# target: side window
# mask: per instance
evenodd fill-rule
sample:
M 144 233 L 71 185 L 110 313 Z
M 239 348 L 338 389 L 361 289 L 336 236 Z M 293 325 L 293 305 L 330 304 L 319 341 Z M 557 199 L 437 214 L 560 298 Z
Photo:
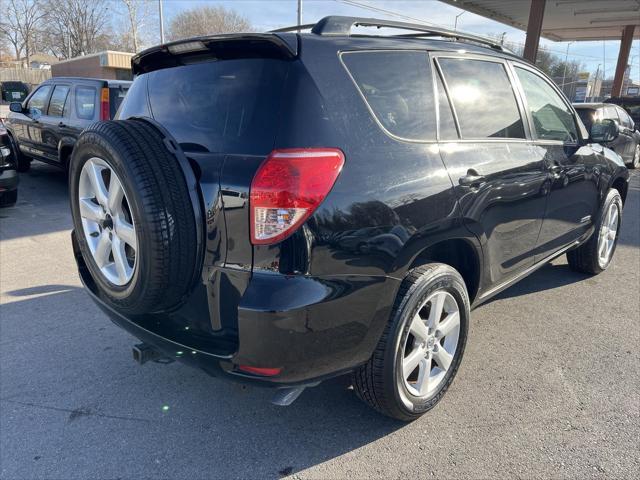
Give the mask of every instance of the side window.
M 442 69 L 451 100 L 457 113 L 461 136 L 465 138 L 525 138 L 524 126 L 517 104 L 515 94 L 503 64 L 489 61 L 452 58 L 440 58 L 438 61 Z
M 633 129 L 634 125 L 634 123 L 632 119 L 627 113 L 625 110 L 619 107 L 616 107 L 622 125 L 627 128 L 632 129 Z
M 453 114 L 445 88 L 439 73 L 436 73 L 436 79 L 438 95 L 439 117 L 439 126 L 440 140 L 455 140 L 459 138 L 454 119 Z
M 77 86 L 75 90 L 75 107 L 78 118 L 90 120 L 94 118 L 96 103 L 96 89 L 93 87 Z
M 39 88 L 28 101 L 27 108 L 30 114 L 36 113 L 41 114 L 45 112 L 46 108 L 46 101 L 48 96 L 51 89 L 51 85 L 44 85 Z
M 390 133 L 399 137 L 412 140 L 435 140 L 435 105 L 433 92 L 431 70 L 427 54 L 423 52 L 401 51 L 387 51 L 385 52 L 361 52 L 343 53 L 342 59 L 371 110 L 381 125 Z
M 590 131 L 594 122 L 594 121 L 598 121 L 598 112 L 597 110 L 582 108 L 577 108 L 576 111 L 578 114 L 587 130 Z
M 68 95 L 70 89 L 69 86 L 63 85 L 55 85 L 49 104 L 48 111 L 48 116 L 62 117 L 65 112 L 65 106 L 67 101 Z
M 613 120 L 618 123 L 620 122 L 620 119 L 618 115 L 617 110 L 615 106 L 608 105 L 604 107 L 604 114 L 603 118 Z
M 560 96 L 543 78 L 523 68 L 515 67 L 517 75 L 522 85 L 530 113 L 532 117 L 537 138 L 543 140 L 554 140 L 573 143 L 578 140 L 577 127 L 572 112 Z

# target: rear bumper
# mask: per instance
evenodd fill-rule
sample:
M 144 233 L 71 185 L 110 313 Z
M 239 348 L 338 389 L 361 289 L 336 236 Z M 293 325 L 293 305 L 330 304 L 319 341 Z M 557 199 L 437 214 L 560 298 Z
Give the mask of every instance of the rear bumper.
M 202 325 L 202 310 L 193 306 L 199 302 L 197 289 L 184 307 L 173 313 L 131 318 L 122 315 L 111 308 L 99 297 L 74 241 L 74 248 L 81 278 L 92 298 L 114 323 L 144 342 L 153 346 L 167 356 L 200 368 L 212 375 L 249 383 L 285 387 L 314 384 L 324 379 L 347 372 L 368 360 L 376 346 L 388 319 L 399 281 L 391 278 L 374 276 L 343 276 L 325 277 L 285 276 L 278 274 L 242 272 L 221 268 L 215 278 L 233 278 L 225 281 L 236 286 L 236 295 L 210 294 L 216 287 L 212 285 L 206 285 L 209 318 L 208 325 L 227 325 L 222 331 L 209 330 Z M 278 375 L 267 377 L 239 371 L 239 365 L 261 368 L 281 369 Z M 215 316 L 222 311 L 234 319 L 237 329 L 230 329 L 228 319 L 222 322 Z M 239 275 L 246 275 L 245 287 L 237 289 Z

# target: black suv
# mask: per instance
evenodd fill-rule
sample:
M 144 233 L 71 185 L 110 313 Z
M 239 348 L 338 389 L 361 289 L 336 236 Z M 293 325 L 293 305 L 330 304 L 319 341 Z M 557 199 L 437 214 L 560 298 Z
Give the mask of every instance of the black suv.
M 614 123 L 616 129 L 612 129 L 613 137 L 603 145 L 614 151 L 620 155 L 629 168 L 635 169 L 640 167 L 640 132 L 636 128 L 635 122 L 627 112 L 621 107 L 613 104 L 597 103 L 575 103 L 574 107 L 586 127 L 590 130 L 594 128 L 592 124 L 607 121 Z
M 107 120 L 112 119 L 125 96 L 132 82 L 69 77 L 54 77 L 42 83 L 22 102 L 11 102 L 10 113 L 5 122 L 10 138 L 12 152 L 17 161 L 18 172 L 29 171 L 31 159 L 36 159 L 59 167 L 66 168 L 76 140 L 84 128 L 99 120 Z
M 82 132 L 70 163 L 70 194 L 74 223 L 72 240 L 81 278 L 97 304 L 119 325 L 143 341 L 133 351 L 139 362 L 164 356 L 182 360 L 216 375 L 278 388 L 274 402 L 287 405 L 305 388 L 330 377 L 351 372 L 356 393 L 379 412 L 407 421 L 416 418 L 438 403 L 456 374 L 466 345 L 470 310 L 564 252 L 572 268 L 595 275 L 608 267 L 615 250 L 629 175 L 619 156 L 594 142 L 612 133 L 610 126 L 599 124 L 592 139 L 568 101 L 542 72 L 487 39 L 424 26 L 370 19 L 327 17 L 311 27 L 311 33 L 282 31 L 201 37 L 154 47 L 132 58 L 135 80 L 114 121 L 97 123 Z M 353 27 L 391 27 L 412 32 L 404 35 L 350 34 Z
M 618 105 L 624 109 L 632 118 L 636 125 L 636 129 L 640 129 L 640 97 L 616 97 L 610 98 L 605 100 L 604 103 L 608 103 Z
M 11 152 L 8 136 L 2 120 L 0 118 L 0 207 L 12 206 L 17 202 L 18 188 L 18 175 L 15 168 L 15 160 Z

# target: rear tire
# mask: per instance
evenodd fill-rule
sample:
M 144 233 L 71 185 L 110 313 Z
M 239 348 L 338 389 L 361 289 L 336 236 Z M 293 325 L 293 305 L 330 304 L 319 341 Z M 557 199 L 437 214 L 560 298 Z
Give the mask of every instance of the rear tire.
M 446 392 L 457 372 L 463 355 L 467 337 L 470 312 L 470 304 L 464 281 L 458 272 L 449 265 L 434 263 L 416 268 L 407 275 L 399 290 L 390 320 L 373 355 L 368 362 L 353 373 L 352 382 L 359 398 L 382 414 L 404 421 L 411 421 L 418 418 L 437 404 Z M 456 325 L 448 322 L 457 318 Z M 419 362 L 413 367 L 415 361 Z
M 569 266 L 575 271 L 594 275 L 602 272 L 608 268 L 614 255 L 618 240 L 621 222 L 622 212 L 622 199 L 617 189 L 610 189 L 604 203 L 595 226 L 595 230 L 589 240 L 566 254 Z M 617 215 L 617 219 L 615 227 L 615 231 L 612 231 L 611 224 L 614 220 L 610 215 Z
M 146 122 L 135 120 L 98 122 L 86 128 L 76 143 L 69 166 L 70 194 L 74 225 L 80 251 L 101 297 L 114 308 L 124 314 L 135 315 L 170 309 L 180 304 L 192 286 L 197 252 L 195 216 L 183 173 L 174 155 L 167 150 L 159 133 Z M 103 198 L 119 185 L 124 193 L 114 208 Z M 104 247 L 98 245 L 105 233 L 107 238 Z M 92 191 L 105 193 L 91 197 Z M 127 225 L 126 229 L 119 230 L 117 225 Z M 127 275 L 120 275 L 124 268 Z M 92 177 L 91 172 L 99 172 Z

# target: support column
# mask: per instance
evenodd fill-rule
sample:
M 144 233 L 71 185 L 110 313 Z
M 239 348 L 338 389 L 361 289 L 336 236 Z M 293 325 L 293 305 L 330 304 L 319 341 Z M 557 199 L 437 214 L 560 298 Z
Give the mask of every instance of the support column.
M 632 43 L 635 27 L 635 25 L 628 25 L 624 27 L 622 37 L 620 49 L 618 57 L 614 80 L 613 82 L 611 94 L 612 97 L 619 97 L 622 92 L 624 74 L 628 64 L 629 55 Z
M 535 63 L 536 57 L 537 55 L 545 8 L 546 0 L 531 0 L 531 5 L 529 14 L 525 45 L 523 57 L 532 63 Z

